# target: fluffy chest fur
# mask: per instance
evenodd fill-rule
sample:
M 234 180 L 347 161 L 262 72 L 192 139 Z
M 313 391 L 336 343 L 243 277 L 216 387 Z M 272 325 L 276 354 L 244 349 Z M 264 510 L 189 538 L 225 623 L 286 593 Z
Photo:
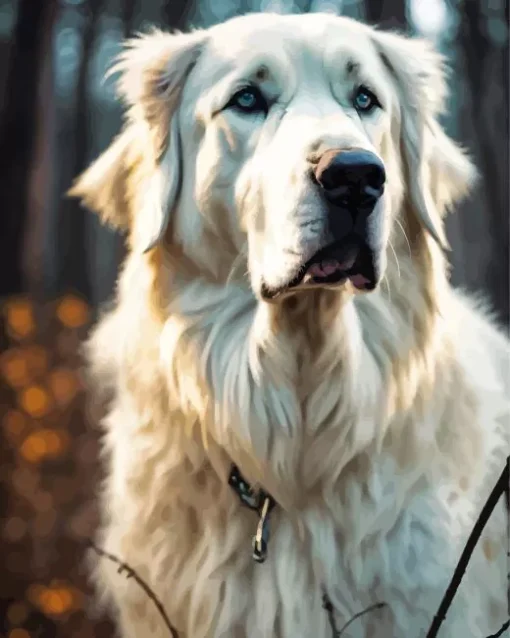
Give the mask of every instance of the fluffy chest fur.
M 292 303 L 281 313 L 258 307 L 242 290 L 196 289 L 202 283 L 179 290 L 180 313 L 169 312 L 164 321 L 147 310 L 150 304 L 121 305 L 100 324 L 91 342 L 96 377 L 115 388 L 113 407 L 106 421 L 105 446 L 110 462 L 103 500 L 105 507 L 104 544 L 147 577 L 177 627 L 187 636 L 254 636 L 275 636 L 312 635 L 330 637 L 329 621 L 320 601 L 325 588 L 335 607 L 338 627 L 370 604 L 384 601 L 388 606 L 353 624 L 350 636 L 393 636 L 424 635 L 454 568 L 478 508 L 502 459 L 502 442 L 508 406 L 495 379 L 485 379 L 492 401 L 481 401 L 460 362 L 436 363 L 430 384 L 424 362 L 418 382 L 389 399 L 402 371 L 392 366 L 392 353 L 398 345 L 388 339 L 398 326 L 384 325 L 384 299 L 368 308 L 321 295 L 305 309 Z M 473 627 L 494 628 L 503 616 L 504 571 L 502 562 L 503 508 L 496 515 L 448 618 L 450 636 L 468 636 Z M 279 503 L 272 516 L 268 560 L 261 566 L 251 561 L 251 540 L 257 524 L 256 514 L 241 506 L 226 481 L 232 460 L 238 464 L 248 479 L 265 487 Z M 150 600 L 131 582 L 126 581 L 106 564 L 101 564 L 100 581 L 121 596 L 122 626 L 164 637 L 166 631 Z M 476 587 L 477 577 L 488 583 L 482 598 Z M 128 264 L 124 280 L 133 296 Z M 374 327 L 380 321 L 378 337 L 389 341 L 377 344 Z M 373 343 L 366 343 L 369 328 Z

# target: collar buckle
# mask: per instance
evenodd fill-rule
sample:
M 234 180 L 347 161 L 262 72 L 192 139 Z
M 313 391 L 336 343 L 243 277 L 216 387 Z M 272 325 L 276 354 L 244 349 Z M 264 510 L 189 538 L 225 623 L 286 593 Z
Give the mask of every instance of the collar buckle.
M 255 492 L 247 481 L 242 476 L 237 466 L 233 463 L 229 477 L 228 483 L 237 494 L 242 504 L 252 510 L 257 512 L 259 519 L 256 531 L 252 541 L 253 560 L 258 563 L 262 563 L 266 560 L 269 539 L 270 535 L 269 524 L 269 516 L 275 505 L 274 499 L 262 489 L 257 492 Z

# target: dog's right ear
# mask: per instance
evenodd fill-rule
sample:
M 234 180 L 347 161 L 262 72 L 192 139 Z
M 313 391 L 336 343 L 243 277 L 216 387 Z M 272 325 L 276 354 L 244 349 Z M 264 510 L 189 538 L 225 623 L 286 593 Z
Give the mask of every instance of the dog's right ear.
M 104 222 L 116 228 L 130 231 L 133 245 L 145 252 L 161 240 L 167 227 L 171 210 L 175 204 L 181 180 L 178 118 L 174 116 L 187 75 L 199 57 L 205 38 L 205 31 L 198 31 L 187 34 L 168 34 L 158 31 L 129 40 L 111 73 L 120 72 L 117 91 L 128 108 L 124 129 L 105 152 L 78 178 L 67 194 L 80 198 L 87 207 L 98 212 Z
M 131 209 L 132 199 L 129 192 L 129 176 L 135 172 L 136 166 L 142 161 L 137 152 L 138 148 L 133 133 L 133 127 L 128 126 L 111 144 L 108 148 L 75 182 L 68 192 L 68 196 L 80 198 L 86 207 L 98 213 L 104 223 L 121 230 L 128 230 L 131 225 L 133 211 Z

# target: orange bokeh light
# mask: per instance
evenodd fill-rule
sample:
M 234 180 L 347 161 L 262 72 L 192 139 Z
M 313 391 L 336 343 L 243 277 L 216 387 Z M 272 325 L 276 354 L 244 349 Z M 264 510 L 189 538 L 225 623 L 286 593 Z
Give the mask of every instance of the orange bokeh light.
M 50 615 L 61 615 L 78 608 L 81 607 L 80 592 L 71 587 L 60 585 L 54 585 L 47 587 L 40 585 L 33 585 L 29 591 L 29 597 L 32 603 L 40 609 L 44 613 Z
M 39 433 L 33 433 L 26 438 L 21 446 L 20 451 L 21 455 L 28 461 L 34 463 L 39 461 L 47 455 L 46 443 Z
M 67 448 L 69 444 L 69 437 L 67 433 L 63 431 L 59 431 L 48 429 L 41 432 L 42 436 L 44 437 L 47 449 L 49 454 L 53 456 L 58 456 L 62 454 Z
M 71 370 L 64 368 L 60 368 L 51 372 L 49 379 L 49 383 L 54 397 L 58 404 L 63 405 L 69 404 L 74 398 L 78 392 L 79 388 L 79 383 L 75 373 Z
M 20 448 L 21 455 L 29 462 L 35 463 L 46 458 L 56 458 L 65 452 L 69 443 L 69 438 L 67 433 L 49 429 L 41 429 L 41 430 L 31 433 L 23 442 Z
M 35 330 L 35 322 L 32 305 L 27 299 L 18 299 L 5 302 L 6 319 L 8 328 L 11 335 L 16 338 L 26 338 L 33 334 Z
M 37 345 L 32 345 L 23 347 L 11 348 L 5 351 L 0 357 L 0 373 L 8 385 L 15 389 L 20 389 L 27 386 L 33 382 L 34 378 L 41 376 L 47 370 L 48 364 L 48 353 L 44 347 Z
M 65 326 L 71 328 L 77 328 L 86 324 L 89 319 L 89 309 L 86 303 L 82 299 L 70 295 L 63 298 L 59 303 L 57 307 L 56 314 L 61 323 Z
M 45 416 L 51 410 L 51 400 L 49 394 L 44 387 L 37 385 L 32 385 L 21 391 L 19 402 L 24 411 L 31 416 L 36 418 Z
M 22 350 L 17 348 L 8 350 L 0 357 L 0 371 L 7 384 L 14 388 L 19 388 L 28 384 L 30 380 L 29 369 L 27 360 Z

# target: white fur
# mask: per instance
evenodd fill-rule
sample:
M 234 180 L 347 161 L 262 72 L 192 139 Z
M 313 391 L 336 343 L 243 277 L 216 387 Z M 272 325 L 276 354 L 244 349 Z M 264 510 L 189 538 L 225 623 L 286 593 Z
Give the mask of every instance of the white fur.
M 138 145 L 118 143 L 102 170 L 89 169 L 74 190 L 109 220 L 130 229 L 130 253 L 120 276 L 117 304 L 98 324 L 87 346 L 92 379 L 112 400 L 103 435 L 107 477 L 102 495 L 103 524 L 99 542 L 146 578 L 183 638 L 282 638 L 332 635 L 320 598 L 324 585 L 334 605 L 338 627 L 374 601 L 389 605 L 354 622 L 345 636 L 370 638 L 411 638 L 425 636 L 475 519 L 504 464 L 508 448 L 509 403 L 508 342 L 478 305 L 449 286 L 445 261 L 436 241 L 443 241 L 442 215 L 474 179 L 471 163 L 436 124 L 445 89 L 440 59 L 426 43 L 380 33 L 350 20 L 323 15 L 290 16 L 253 15 L 186 36 L 155 34 L 137 40 L 123 59 L 121 90 L 131 109 L 126 132 Z M 374 292 L 357 296 L 347 285 L 335 290 L 312 289 L 270 305 L 259 299 L 260 280 L 277 282 L 295 271 L 297 255 L 310 255 L 317 247 L 325 208 L 306 179 L 306 151 L 355 144 L 381 155 L 389 175 L 384 204 L 372 232 L 380 247 L 385 278 Z M 440 635 L 451 638 L 482 636 L 497 630 L 506 618 L 505 511 L 501 501 L 480 542 Z M 108 561 L 99 561 L 95 572 L 100 589 L 113 604 L 123 638 L 166 638 L 169 634 L 151 600 Z M 271 70 L 267 88 L 281 101 L 265 123 L 230 113 L 213 115 L 246 65 Z M 268 560 L 261 566 L 251 561 L 251 539 L 258 521 L 226 484 L 233 460 L 249 480 L 266 488 L 279 503 L 272 516 Z M 161 218 L 150 218 L 151 238 L 166 232 L 164 240 L 146 255 L 143 209 L 169 193 L 155 183 L 169 167 L 145 147 L 176 142 L 170 119 L 178 118 L 183 151 L 181 193 L 172 187 L 172 216 L 162 203 Z M 347 83 L 341 64 L 353 54 L 370 70 L 386 110 L 363 122 L 346 107 Z

